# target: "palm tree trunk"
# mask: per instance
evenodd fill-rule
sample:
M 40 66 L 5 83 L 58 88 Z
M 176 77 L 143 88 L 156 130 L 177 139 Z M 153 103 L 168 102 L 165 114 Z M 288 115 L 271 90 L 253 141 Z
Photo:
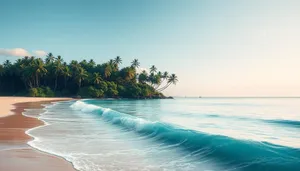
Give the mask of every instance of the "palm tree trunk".
M 32 82 L 29 80 L 28 79 L 28 84 L 30 88 L 33 88 Z
M 81 84 L 81 79 L 79 79 L 78 87 L 80 90 Z
M 12 85 L 13 95 L 15 92 L 15 81 L 14 80 L 16 79 L 12 79 Z
M 36 87 L 39 87 L 38 78 L 38 74 L 36 72 Z
M 66 90 L 67 84 L 67 79 L 65 75 L 64 80 L 64 87 Z
M 162 91 L 169 87 L 171 84 L 170 82 L 169 84 L 168 84 L 165 86 L 157 90 L 158 91 Z
M 57 75 L 55 79 L 55 84 L 54 91 L 56 91 L 57 85 Z
M 33 87 L 36 87 L 36 80 L 34 75 L 30 76 L 32 77 L 32 83 Z
M 166 79 L 162 80 L 160 84 L 159 84 L 154 88 L 157 90 L 162 88 L 159 88 L 161 85 L 165 80 Z

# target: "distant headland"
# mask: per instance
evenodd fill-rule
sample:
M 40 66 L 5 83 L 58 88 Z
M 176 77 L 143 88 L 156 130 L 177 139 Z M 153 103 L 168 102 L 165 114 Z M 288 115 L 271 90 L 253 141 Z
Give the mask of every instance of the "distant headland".
M 51 97 L 66 97 L 89 98 L 133 98 L 138 99 L 161 98 L 170 98 L 163 95 L 163 91 L 169 87 L 169 86 L 178 82 L 178 77 L 174 74 L 170 74 L 166 71 L 164 72 L 158 71 L 154 65 L 149 69 L 149 73 L 144 70 L 138 74 L 137 70 L 140 65 L 139 59 L 134 59 L 131 63 L 131 65 L 123 68 L 118 68 L 122 61 L 121 57 L 118 56 L 114 59 L 102 64 L 96 64 L 93 59 L 79 61 L 73 60 L 69 63 L 65 62 L 61 56 L 55 56 L 51 53 L 48 53 L 45 59 L 25 56 L 24 58 L 16 60 L 13 64 L 8 59 L 1 65 L 0 63 L 0 95 L 11 96 Z

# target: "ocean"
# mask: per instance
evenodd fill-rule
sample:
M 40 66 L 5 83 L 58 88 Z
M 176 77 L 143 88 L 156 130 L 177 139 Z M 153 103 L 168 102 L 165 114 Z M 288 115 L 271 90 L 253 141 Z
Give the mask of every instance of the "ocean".
M 28 130 L 26 133 L 35 138 L 28 144 L 39 150 L 62 157 L 71 162 L 78 171 L 110 171 L 114 170 L 131 171 L 218 171 L 300 171 L 300 98 L 176 98 L 161 100 L 116 100 L 112 99 L 100 100 L 89 99 L 85 100 L 75 100 L 63 102 L 58 102 L 46 105 L 44 109 L 25 110 L 24 115 L 37 118 L 45 122 L 45 125 Z

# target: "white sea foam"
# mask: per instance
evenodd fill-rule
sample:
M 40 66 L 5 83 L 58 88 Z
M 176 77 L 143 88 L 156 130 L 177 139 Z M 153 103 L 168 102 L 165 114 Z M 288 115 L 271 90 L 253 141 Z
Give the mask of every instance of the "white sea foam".
M 95 111 L 96 110 L 101 109 L 101 107 L 90 104 L 87 104 L 83 101 L 79 100 L 77 101 L 70 106 L 72 109 L 77 110 L 81 110 L 81 111 L 86 113 Z

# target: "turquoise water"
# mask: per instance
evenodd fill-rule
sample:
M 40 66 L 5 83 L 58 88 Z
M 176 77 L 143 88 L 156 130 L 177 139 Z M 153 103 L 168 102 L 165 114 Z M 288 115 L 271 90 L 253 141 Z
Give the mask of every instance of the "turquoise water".
M 115 170 L 186 170 L 229 171 L 233 170 L 248 171 L 298 171 L 300 167 L 300 99 L 295 98 L 190 98 L 179 98 L 172 100 L 81 100 L 55 103 L 47 106 L 42 114 L 36 115 L 37 111 L 29 110 L 23 114 L 44 120 L 46 125 L 29 130 L 27 133 L 36 138 L 28 144 L 40 150 L 60 156 L 73 163 L 75 168 L 82 171 Z

